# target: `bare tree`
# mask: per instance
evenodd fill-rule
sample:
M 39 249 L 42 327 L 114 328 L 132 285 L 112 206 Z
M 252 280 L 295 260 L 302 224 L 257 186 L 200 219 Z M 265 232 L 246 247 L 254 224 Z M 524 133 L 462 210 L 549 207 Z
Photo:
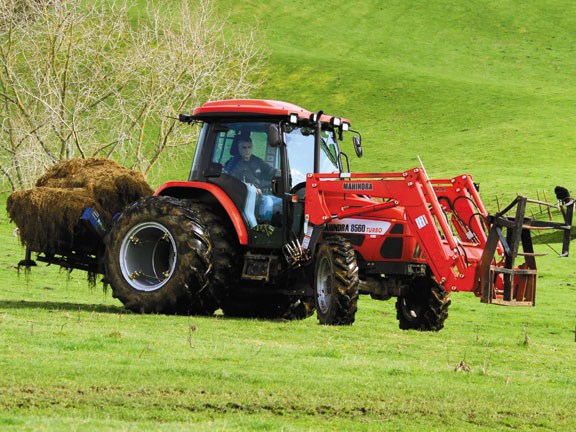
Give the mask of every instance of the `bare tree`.
M 229 97 L 245 97 L 255 86 L 253 79 L 263 59 L 253 33 L 225 36 L 226 21 L 217 16 L 209 0 L 201 0 L 194 9 L 184 0 L 173 4 L 173 10 L 161 14 L 151 10 L 136 23 L 130 21 L 126 0 L 99 2 L 91 6 L 80 0 L 7 0 L 0 7 L 0 173 L 12 190 L 28 186 L 51 164 L 74 157 L 106 156 L 148 174 L 153 166 L 166 157 L 169 149 L 191 143 L 190 128 L 176 128 L 177 114 L 205 101 Z

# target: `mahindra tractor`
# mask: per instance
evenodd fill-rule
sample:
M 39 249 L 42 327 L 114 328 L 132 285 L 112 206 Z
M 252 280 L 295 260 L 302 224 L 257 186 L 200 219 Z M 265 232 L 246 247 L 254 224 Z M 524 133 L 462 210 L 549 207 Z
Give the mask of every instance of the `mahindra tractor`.
M 554 205 L 520 196 L 497 214 L 488 214 L 480 197 L 478 184 L 467 174 L 444 179 L 430 179 L 422 165 L 401 172 L 355 173 L 350 170 L 349 156 L 340 147 L 346 136 L 358 158 L 363 153 L 360 133 L 353 130 L 348 119 L 310 111 L 289 103 L 269 100 L 226 100 L 209 102 L 178 118 L 183 123 L 200 125 L 199 136 L 188 180 L 166 182 L 153 194 L 129 205 L 100 236 L 103 246 L 92 270 L 105 274 L 104 280 L 127 309 L 144 313 L 212 314 L 220 308 L 227 316 L 297 319 L 316 314 L 320 324 L 345 325 L 354 323 L 359 295 L 366 294 L 379 301 L 395 298 L 398 323 L 401 329 L 440 331 L 448 315 L 451 292 L 465 291 L 474 293 L 482 302 L 503 305 L 534 306 L 537 274 L 531 229 L 553 229 L 562 231 L 563 256 L 568 254 L 574 201 L 564 189 Z M 562 221 L 542 221 L 527 217 L 526 206 L 532 203 L 556 207 Z M 251 154 L 246 156 L 244 147 L 251 147 Z

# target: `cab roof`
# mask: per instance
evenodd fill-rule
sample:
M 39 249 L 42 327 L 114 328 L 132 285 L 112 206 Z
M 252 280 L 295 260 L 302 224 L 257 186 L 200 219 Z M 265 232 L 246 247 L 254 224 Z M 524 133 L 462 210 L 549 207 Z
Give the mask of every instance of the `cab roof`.
M 243 115 L 252 116 L 260 115 L 267 116 L 276 116 L 287 117 L 295 113 L 301 120 L 309 120 L 313 112 L 291 103 L 275 100 L 253 99 L 230 99 L 207 102 L 201 106 L 194 109 L 192 116 L 201 120 L 206 118 L 227 116 L 238 117 Z M 330 123 L 332 116 L 323 114 L 320 120 L 324 123 Z M 348 119 L 341 118 L 342 121 L 351 124 Z

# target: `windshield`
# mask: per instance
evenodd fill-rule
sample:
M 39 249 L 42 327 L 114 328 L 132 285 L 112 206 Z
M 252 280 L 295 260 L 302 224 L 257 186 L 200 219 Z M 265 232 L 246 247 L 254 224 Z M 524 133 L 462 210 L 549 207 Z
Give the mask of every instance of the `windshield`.
M 306 182 L 306 174 L 314 172 L 314 129 L 301 127 L 288 126 L 286 132 L 285 137 L 290 168 L 290 188 L 302 182 Z M 321 138 L 322 144 L 321 144 L 319 172 L 326 173 L 340 172 L 338 161 L 338 148 L 333 131 L 322 131 Z

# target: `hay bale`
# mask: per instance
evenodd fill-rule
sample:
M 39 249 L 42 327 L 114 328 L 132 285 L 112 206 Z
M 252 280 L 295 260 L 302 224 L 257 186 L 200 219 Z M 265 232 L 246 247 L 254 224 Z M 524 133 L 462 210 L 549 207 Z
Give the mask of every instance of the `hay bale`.
M 7 209 L 11 219 L 19 228 L 21 241 L 32 250 L 37 251 L 53 250 L 61 242 L 71 243 L 73 237 L 73 233 L 82 213 L 85 208 L 97 205 L 85 189 L 77 188 L 63 189 L 47 187 L 39 187 L 22 191 L 17 191 L 10 195 L 7 202 Z
M 112 214 L 119 212 L 128 204 L 135 201 L 141 197 L 150 195 L 154 192 L 147 183 L 140 172 L 129 170 L 109 159 L 101 158 L 91 158 L 87 159 L 74 159 L 56 164 L 49 169 L 36 183 L 37 187 L 47 186 L 57 188 L 84 188 L 102 207 Z
M 61 243 L 71 244 L 83 210 L 88 207 L 96 208 L 107 225 L 111 222 L 113 215 L 121 211 L 129 204 L 144 196 L 152 195 L 153 191 L 147 183 L 141 173 L 129 170 L 111 160 L 102 158 L 91 158 L 89 159 L 75 159 L 59 163 L 53 166 L 41 177 L 37 180 L 35 188 L 27 190 L 14 192 L 7 201 L 7 208 L 10 218 L 19 227 L 22 243 L 34 251 L 52 251 Z

